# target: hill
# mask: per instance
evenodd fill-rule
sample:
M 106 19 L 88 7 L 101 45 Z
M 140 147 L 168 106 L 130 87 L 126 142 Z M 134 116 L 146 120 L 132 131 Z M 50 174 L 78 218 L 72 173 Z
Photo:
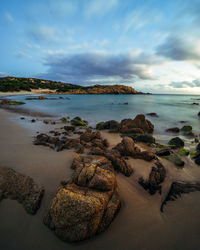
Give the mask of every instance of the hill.
M 29 78 L 7 77 L 1 77 L 0 80 L 0 92 L 9 92 L 30 91 L 36 89 L 47 89 L 51 91 L 56 91 L 56 93 L 77 94 L 145 94 L 141 92 L 137 92 L 134 88 L 122 85 L 104 85 L 84 86 L 67 83 L 60 82 L 41 79 L 33 78 Z

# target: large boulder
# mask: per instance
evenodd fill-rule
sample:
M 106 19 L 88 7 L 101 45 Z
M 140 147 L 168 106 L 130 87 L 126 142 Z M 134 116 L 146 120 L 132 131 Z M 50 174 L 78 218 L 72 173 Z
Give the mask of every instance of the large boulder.
M 83 240 L 103 231 L 107 228 L 114 218 L 120 207 L 120 203 L 115 176 L 111 164 L 105 157 L 87 156 L 76 156 L 73 162 L 72 167 L 75 171 L 71 182 L 67 183 L 64 187 L 59 189 L 56 195 L 51 202 L 44 216 L 44 223 L 51 229 L 55 231 L 55 234 L 63 240 L 73 242 Z
M 9 199 L 16 200 L 20 203 L 21 203 L 27 213 L 31 214 L 35 214 L 39 208 L 44 192 L 44 188 L 39 186 L 35 183 L 33 179 L 28 176 L 23 175 L 17 172 L 10 168 L 2 167 L 0 167 L 0 201 L 3 199 Z
M 132 129 L 135 128 L 140 129 L 144 132 L 148 133 L 152 133 L 154 129 L 154 125 L 148 120 L 147 120 L 143 114 L 140 114 L 136 116 L 135 119 L 131 120 L 133 119 L 125 119 L 121 121 L 121 128 L 122 134 L 124 130 Z

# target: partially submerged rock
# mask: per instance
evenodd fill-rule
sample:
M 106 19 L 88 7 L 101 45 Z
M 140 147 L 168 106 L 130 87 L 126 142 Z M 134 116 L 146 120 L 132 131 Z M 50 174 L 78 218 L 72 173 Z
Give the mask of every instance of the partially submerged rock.
M 16 200 L 20 203 L 21 203 L 25 210 L 30 214 L 35 214 L 39 208 L 44 192 L 44 188 L 37 185 L 32 178 L 29 177 L 21 174 L 17 172 L 10 168 L 2 167 L 0 167 L 0 201 L 3 199 L 9 199 Z
M 9 106 L 22 105 L 26 103 L 24 102 L 11 100 L 5 99 L 4 98 L 1 102 L 1 105 L 7 105 Z
M 174 147 L 175 148 L 179 148 L 184 147 L 184 142 L 181 138 L 177 137 L 173 138 L 168 142 L 168 145 L 170 145 Z
M 179 133 L 180 131 L 181 130 L 177 127 L 171 127 L 173 128 L 166 129 L 166 132 Z
M 153 112 L 145 114 L 148 116 L 159 118 L 157 117 L 159 117 L 157 113 Z
M 79 126 L 84 127 L 88 125 L 88 122 L 79 117 L 76 117 L 74 118 L 70 121 L 72 125 L 77 126 Z
M 51 202 L 47 211 L 44 217 L 44 222 L 50 229 L 54 230 L 56 235 L 63 240 L 73 242 L 83 240 L 103 231 L 108 227 L 114 218 L 120 207 L 120 201 L 117 188 L 115 176 L 110 162 L 104 157 L 89 156 L 85 157 L 80 156 L 76 156 L 73 162 L 72 167 L 75 171 L 71 182 L 67 183 L 64 187 L 59 189 L 56 195 Z

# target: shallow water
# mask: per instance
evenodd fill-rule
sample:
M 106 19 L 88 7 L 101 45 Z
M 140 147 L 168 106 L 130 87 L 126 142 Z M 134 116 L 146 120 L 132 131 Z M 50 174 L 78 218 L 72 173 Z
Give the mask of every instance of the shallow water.
M 22 96 L 8 97 L 8 98 L 27 102 L 23 107 L 23 108 L 58 116 L 58 117 L 67 116 L 73 117 L 80 116 L 84 119 L 88 120 L 90 125 L 93 126 L 98 122 L 113 119 L 119 121 L 125 118 L 133 118 L 138 114 L 146 114 L 152 112 L 156 112 L 159 116 L 159 118 L 148 117 L 155 125 L 155 134 L 164 136 L 165 129 L 176 126 L 181 128 L 185 124 L 181 124 L 180 121 L 185 121 L 193 126 L 195 133 L 199 131 L 200 120 L 197 115 L 200 110 L 199 105 L 192 105 L 192 103 L 200 103 L 200 96 L 194 95 L 46 95 L 47 97 L 53 99 L 43 100 L 25 100 L 27 96 Z M 59 98 L 63 96 L 63 100 Z M 126 101 L 129 105 L 125 105 Z

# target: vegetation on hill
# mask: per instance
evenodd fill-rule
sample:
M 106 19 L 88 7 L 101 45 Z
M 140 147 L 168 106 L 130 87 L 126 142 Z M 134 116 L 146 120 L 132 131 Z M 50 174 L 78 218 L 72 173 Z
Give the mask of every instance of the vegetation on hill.
M 0 92 L 22 91 L 30 91 L 33 89 L 47 89 L 56 91 L 57 93 L 76 94 L 144 94 L 140 92 L 137 92 L 134 88 L 122 85 L 104 85 L 84 86 L 78 85 L 53 81 L 33 78 L 29 78 L 7 77 L 3 77 L 1 78 L 0 79 Z

